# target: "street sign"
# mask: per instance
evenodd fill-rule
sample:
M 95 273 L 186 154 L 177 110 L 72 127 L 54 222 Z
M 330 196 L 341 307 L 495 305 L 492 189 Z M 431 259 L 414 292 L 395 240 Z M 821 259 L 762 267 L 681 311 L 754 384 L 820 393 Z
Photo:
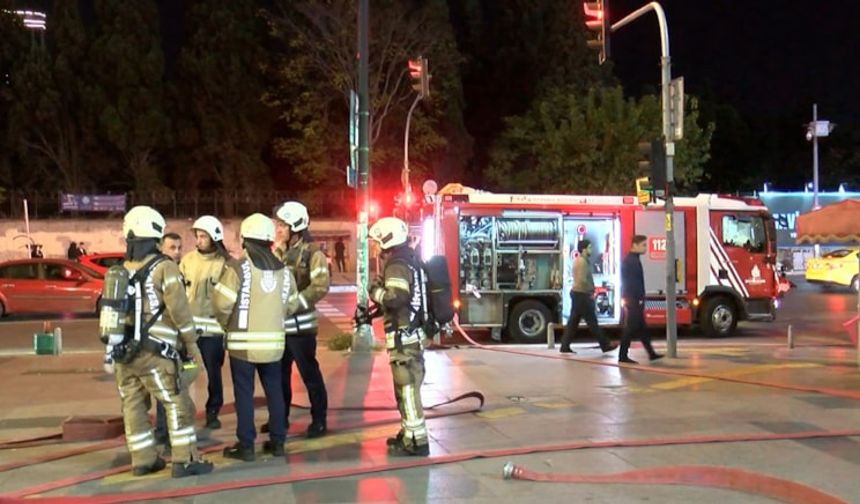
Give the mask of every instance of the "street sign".
M 358 109 L 359 103 L 358 96 L 354 90 L 350 90 L 349 119 L 348 129 L 349 145 L 349 163 L 346 170 L 347 174 L 347 185 L 352 188 L 357 188 L 357 171 L 358 161 L 357 157 L 358 145 L 358 122 L 359 116 Z
M 671 80 L 670 91 L 670 124 L 672 135 L 672 140 L 677 141 L 683 139 L 684 127 L 684 77 L 679 77 Z

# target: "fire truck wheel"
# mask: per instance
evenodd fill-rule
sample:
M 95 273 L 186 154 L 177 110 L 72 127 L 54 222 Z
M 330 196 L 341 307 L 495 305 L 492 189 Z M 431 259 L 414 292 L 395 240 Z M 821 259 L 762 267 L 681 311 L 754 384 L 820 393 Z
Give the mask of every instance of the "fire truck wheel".
M 717 296 L 712 298 L 707 301 L 701 315 L 700 323 L 706 336 L 711 337 L 723 337 L 731 335 L 735 331 L 738 321 L 738 314 L 737 309 L 733 301 L 726 297 Z
M 857 275 L 852 279 L 851 284 L 851 288 L 852 288 L 854 292 L 856 292 L 860 291 L 860 275 Z
M 548 324 L 551 319 L 551 313 L 547 306 L 543 303 L 539 301 L 531 299 L 527 299 L 517 303 L 511 311 L 508 324 L 508 330 L 509 334 L 514 341 L 526 343 L 545 342 Z

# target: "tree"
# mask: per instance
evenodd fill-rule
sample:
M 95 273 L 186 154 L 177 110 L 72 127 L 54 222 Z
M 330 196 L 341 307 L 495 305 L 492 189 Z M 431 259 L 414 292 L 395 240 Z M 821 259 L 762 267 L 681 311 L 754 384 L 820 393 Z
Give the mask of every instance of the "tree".
M 466 107 L 466 127 L 475 140 L 475 156 L 472 171 L 474 182 L 480 182 L 480 175 L 489 163 L 489 150 L 506 126 L 503 118 L 525 114 L 535 99 L 560 86 L 568 86 L 577 93 L 585 94 L 590 87 L 613 84 L 610 62 L 598 67 L 596 54 L 587 45 L 582 3 L 565 0 L 517 0 L 497 1 L 475 0 L 448 0 L 458 46 L 466 61 L 462 70 Z
M 654 97 L 646 97 L 639 101 L 625 99 L 620 88 L 594 88 L 582 97 L 562 87 L 550 91 L 523 115 L 506 119 L 506 130 L 492 150 L 487 176 L 497 189 L 518 192 L 599 194 L 632 192 L 637 171 L 637 143 L 658 136 L 661 130 L 659 101 Z M 699 118 L 692 99 L 685 126 L 685 139 L 676 146 L 675 182 L 681 190 L 695 184 L 701 176 L 713 127 L 709 125 L 703 129 L 695 123 Z
M 470 140 L 464 129 L 462 118 L 462 97 L 458 68 L 461 60 L 453 39 L 444 0 L 407 1 L 386 0 L 374 3 L 371 17 L 370 64 L 370 138 L 375 179 L 390 180 L 400 168 L 405 114 L 415 95 L 410 87 L 406 61 L 421 54 L 430 61 L 432 99 L 416 109 L 412 124 L 410 155 L 419 172 L 422 164 L 427 172 L 440 156 L 456 163 L 455 170 L 463 168 L 470 149 Z M 342 170 L 333 167 L 346 165 L 347 156 L 346 140 L 349 92 L 357 88 L 355 67 L 357 3 L 350 0 L 282 1 L 269 18 L 273 33 L 284 45 L 282 58 L 275 70 L 279 87 L 266 95 L 266 102 L 280 111 L 284 135 L 275 142 L 275 153 L 292 164 L 295 173 L 308 182 L 319 182 Z
M 14 132 L 14 141 L 26 173 L 38 180 L 42 187 L 59 187 L 69 191 L 79 191 L 90 186 L 95 170 L 87 166 L 85 150 L 92 146 L 85 128 L 82 107 L 84 93 L 80 78 L 89 43 L 76 4 L 71 2 L 59 2 L 54 13 L 51 29 L 48 33 L 48 48 L 36 44 L 24 52 L 21 61 L 13 68 L 12 85 L 13 104 L 9 114 L 10 131 Z
M 170 123 L 164 107 L 164 58 L 160 40 L 158 12 L 154 0 L 125 1 L 121 0 L 97 0 L 94 5 L 97 22 L 96 35 L 90 48 L 86 73 L 80 77 L 85 79 L 86 106 L 95 119 L 99 138 L 110 146 L 120 161 L 114 167 L 120 180 L 126 172 L 132 176 L 134 189 L 139 191 L 156 190 L 164 187 L 156 160 L 159 148 L 165 143 Z
M 253 0 L 199 0 L 191 3 L 185 23 L 189 32 L 179 56 L 176 79 L 171 92 L 175 114 L 176 146 L 174 153 L 179 164 L 186 167 L 183 187 L 198 189 L 202 186 L 230 189 L 260 188 L 267 186 L 269 177 L 260 157 L 269 135 L 272 113 L 260 102 L 264 89 L 262 80 L 266 57 L 265 48 L 266 26 L 259 16 Z
M 9 127 L 10 121 L 10 112 L 14 101 L 11 75 L 16 64 L 22 60 L 21 55 L 25 54 L 27 46 L 24 27 L 19 17 L 11 12 L 13 5 L 12 0 L 0 0 L 0 203 L 2 203 L 4 189 L 14 186 L 12 175 L 13 171 L 12 166 L 16 140 L 14 131 Z

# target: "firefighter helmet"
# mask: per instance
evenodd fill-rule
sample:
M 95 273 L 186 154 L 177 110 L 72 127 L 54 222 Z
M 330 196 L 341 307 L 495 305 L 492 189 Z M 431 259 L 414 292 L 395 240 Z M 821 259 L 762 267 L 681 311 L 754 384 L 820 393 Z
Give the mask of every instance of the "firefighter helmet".
M 209 235 L 213 242 L 223 241 L 223 227 L 220 222 L 216 217 L 209 215 L 205 215 L 198 218 L 192 225 L 192 230 L 200 230 L 205 232 Z
M 126 214 L 123 221 L 123 237 L 128 238 L 151 238 L 162 239 L 166 225 L 165 220 L 159 212 L 148 206 L 136 206 L 129 210 Z
M 289 201 L 282 204 L 276 211 L 277 218 L 289 225 L 293 232 L 299 232 L 307 229 L 309 222 L 309 216 L 307 208 L 301 203 L 294 201 Z
M 243 239 L 249 238 L 261 240 L 270 242 L 274 241 L 275 235 L 275 226 L 270 218 L 260 213 L 256 213 L 249 216 L 242 221 L 240 228 L 240 233 Z
M 408 239 L 408 228 L 405 222 L 400 219 L 393 217 L 384 217 L 377 221 L 369 230 L 369 237 L 378 243 L 384 251 L 406 243 Z

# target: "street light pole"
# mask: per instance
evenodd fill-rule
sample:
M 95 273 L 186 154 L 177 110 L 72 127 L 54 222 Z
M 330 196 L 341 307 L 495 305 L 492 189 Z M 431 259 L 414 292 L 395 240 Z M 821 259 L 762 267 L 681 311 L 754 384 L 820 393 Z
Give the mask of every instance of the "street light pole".
M 815 210 L 819 208 L 819 173 L 818 150 L 818 142 L 817 125 L 818 121 L 817 114 L 817 104 L 813 104 L 813 119 L 811 129 L 812 133 L 813 151 L 813 205 L 812 209 Z
M 676 247 L 674 233 L 674 203 L 673 199 L 674 185 L 674 170 L 673 166 L 674 150 L 674 136 L 671 120 L 671 102 L 670 98 L 671 66 L 668 32 L 668 27 L 664 11 L 659 3 L 651 2 L 629 14 L 611 26 L 612 33 L 650 11 L 654 11 L 658 18 L 661 40 L 661 85 L 662 107 L 662 128 L 666 159 L 665 218 L 666 248 L 666 321 L 667 355 L 672 358 L 677 357 L 676 284 Z
M 370 172 L 369 157 L 369 69 L 368 61 L 369 53 L 369 0 L 360 0 L 358 20 L 358 47 L 359 127 L 358 164 L 357 184 L 358 188 L 356 202 L 358 220 L 357 225 L 357 242 L 356 295 L 358 308 L 367 311 L 369 302 L 368 295 L 369 276 L 368 245 L 369 187 L 369 176 Z M 373 337 L 371 323 L 356 324 L 352 340 L 352 351 L 357 352 L 368 352 L 372 349 Z

